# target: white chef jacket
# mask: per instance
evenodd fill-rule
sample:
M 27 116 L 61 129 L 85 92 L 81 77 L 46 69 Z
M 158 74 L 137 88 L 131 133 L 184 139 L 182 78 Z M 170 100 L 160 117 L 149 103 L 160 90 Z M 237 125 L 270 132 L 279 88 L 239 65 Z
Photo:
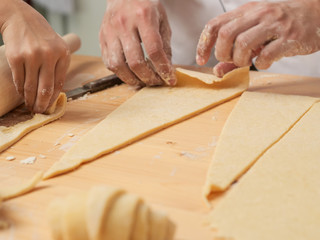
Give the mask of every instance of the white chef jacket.
M 162 1 L 167 13 L 172 31 L 172 63 L 177 64 L 196 65 L 195 57 L 198 40 L 204 27 L 209 20 L 225 12 L 223 10 L 230 11 L 250 1 L 246 0 L 162 0 Z M 320 77 L 320 52 L 318 52 L 313 54 L 301 56 L 297 56 L 284 58 L 274 63 L 268 70 L 268 72 Z M 211 57 L 207 65 L 208 66 L 213 66 L 218 62 L 214 57 L 214 51 L 212 51 Z

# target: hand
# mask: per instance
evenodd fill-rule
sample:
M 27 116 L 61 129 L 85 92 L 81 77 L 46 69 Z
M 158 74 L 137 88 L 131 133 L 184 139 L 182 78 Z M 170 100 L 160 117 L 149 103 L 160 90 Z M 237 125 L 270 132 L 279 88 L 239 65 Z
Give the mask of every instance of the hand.
M 120 79 L 130 85 L 145 86 L 162 85 L 164 82 L 169 85 L 175 85 L 176 81 L 175 72 L 171 62 L 171 48 L 170 43 L 171 35 L 171 31 L 165 11 L 160 2 L 155 0 L 109 0 L 100 31 L 100 43 L 103 61 L 108 69 L 116 73 Z M 145 59 L 143 50 L 141 46 L 142 41 L 146 52 L 150 61 Z
M 33 112 L 42 113 L 54 102 L 62 88 L 70 61 L 70 54 L 66 44 L 54 31 L 42 16 L 27 4 L 20 0 L 4 0 L 0 7 L 1 15 L 1 31 L 5 45 L 5 51 L 8 62 L 11 69 L 14 83 L 19 94 L 24 98 L 26 106 Z
M 304 1 L 300 0 L 291 0 L 293 1 L 269 2 L 254 2 L 246 4 L 233 11 L 224 14 L 209 21 L 201 34 L 197 49 L 197 63 L 202 65 L 207 62 L 214 44 L 215 46 L 215 55 L 218 61 L 232 63 L 239 67 L 250 66 L 253 58 L 257 56 L 255 66 L 259 69 L 266 69 L 270 67 L 272 63 L 284 57 L 288 57 L 298 55 L 305 55 L 313 53 L 320 49 L 320 0 L 314 0 Z M 216 67 L 221 68 L 219 65 Z

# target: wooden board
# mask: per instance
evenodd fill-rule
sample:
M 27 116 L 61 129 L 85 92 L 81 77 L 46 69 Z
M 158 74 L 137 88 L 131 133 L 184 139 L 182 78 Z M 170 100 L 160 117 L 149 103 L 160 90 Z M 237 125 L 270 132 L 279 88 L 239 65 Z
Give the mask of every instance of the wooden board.
M 228 102 L 181 123 L 166 129 L 118 151 L 85 165 L 81 166 L 77 171 L 42 182 L 36 190 L 29 194 L 3 203 L 0 209 L 0 220 L 6 220 L 11 226 L 8 230 L 0 230 L 0 239 L 51 239 L 45 213 L 46 208 L 51 199 L 55 197 L 64 196 L 70 192 L 86 191 L 94 185 L 99 184 L 104 184 L 121 187 L 130 192 L 140 195 L 154 208 L 166 211 L 177 225 L 176 240 L 209 240 L 213 235 L 204 224 L 209 209 L 202 197 L 201 193 L 212 154 L 224 123 L 238 99 L 234 99 Z M 29 134 L 11 148 L 0 154 L 0 185 L 13 184 L 30 177 L 39 170 L 46 170 L 81 136 L 101 120 L 120 104 L 134 94 L 134 90 L 126 85 L 122 85 L 91 95 L 85 100 L 76 100 L 68 103 L 66 115 L 60 120 L 48 125 Z M 320 97 L 320 79 L 295 76 L 252 72 L 251 90 L 305 95 Z M 98 78 L 111 73 L 104 68 L 99 58 L 84 56 L 73 56 L 67 84 L 65 88 L 70 89 L 84 82 Z M 20 160 L 41 154 L 46 155 L 44 159 L 38 157 L 34 165 L 22 165 Z M 4 159 L 8 156 L 16 156 L 15 160 L 10 162 Z M 69 133 L 75 134 L 70 138 Z

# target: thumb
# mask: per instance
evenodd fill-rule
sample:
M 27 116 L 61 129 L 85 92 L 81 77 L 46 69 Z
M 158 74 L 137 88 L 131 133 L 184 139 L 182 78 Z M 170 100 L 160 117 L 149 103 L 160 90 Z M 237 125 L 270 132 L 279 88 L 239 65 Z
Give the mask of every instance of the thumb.
M 216 74 L 216 76 L 221 78 L 222 77 L 227 73 L 239 67 L 232 63 L 220 62 L 219 62 L 215 67 L 214 65 L 213 72 L 215 76 Z

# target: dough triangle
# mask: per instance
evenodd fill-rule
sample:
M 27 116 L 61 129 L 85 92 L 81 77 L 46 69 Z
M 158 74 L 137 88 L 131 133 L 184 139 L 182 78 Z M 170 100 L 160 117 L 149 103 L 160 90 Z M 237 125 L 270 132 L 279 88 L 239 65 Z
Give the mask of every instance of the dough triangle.
M 81 163 L 91 161 L 105 154 L 113 151 L 160 130 L 192 116 L 235 97 L 239 95 L 248 87 L 249 79 L 249 68 L 240 68 L 226 75 L 224 81 L 210 85 L 204 83 L 192 77 L 185 75 L 181 75 L 177 71 L 178 83 L 177 87 L 161 87 L 145 88 L 141 90 L 111 113 L 102 121 L 85 135 L 57 162 L 46 172 L 44 178 L 49 178 L 77 168 Z
M 235 186 L 230 189 L 217 205 L 212 212 L 211 219 L 212 226 L 218 231 L 216 239 L 253 240 L 283 240 L 285 239 L 296 240 L 306 239 L 311 240 L 318 240 L 320 235 L 320 210 L 319 206 L 320 200 L 320 179 L 319 175 L 320 171 L 320 144 L 319 140 L 320 132 L 319 124 L 320 114 L 320 103 L 316 103 L 283 138 L 265 153 L 257 162 L 239 181 Z
M 211 192 L 217 192 L 226 190 L 230 185 L 252 166 L 259 157 L 285 134 L 311 107 L 311 106 L 320 99 L 305 96 L 287 95 L 267 93 L 251 92 L 244 92 L 239 101 L 231 113 L 224 127 L 218 142 L 208 173 L 204 189 L 204 194 L 207 198 Z

